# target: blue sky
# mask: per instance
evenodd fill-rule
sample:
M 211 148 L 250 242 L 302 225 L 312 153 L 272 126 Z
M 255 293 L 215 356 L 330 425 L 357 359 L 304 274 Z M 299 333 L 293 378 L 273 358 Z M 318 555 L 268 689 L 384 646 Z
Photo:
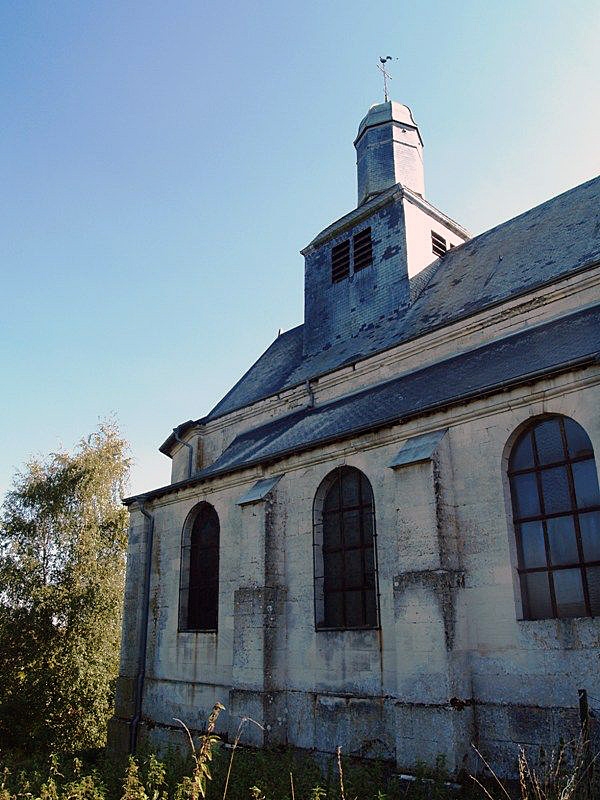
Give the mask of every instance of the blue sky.
M 427 198 L 476 234 L 599 173 L 600 7 L 596 0 L 573 2 L 301 2 L 51 2 L 0 2 L 0 101 L 2 105 L 0 243 L 3 299 L 0 332 L 2 387 L 0 496 L 28 456 L 68 447 L 96 427 L 98 418 L 115 413 L 134 453 L 132 493 L 169 482 L 170 461 L 156 451 L 176 423 L 205 415 L 282 329 L 302 322 L 303 263 L 299 251 L 316 233 L 356 205 L 353 137 L 370 104 L 383 98 L 377 56 L 393 54 L 391 96 L 411 106 L 424 138 Z

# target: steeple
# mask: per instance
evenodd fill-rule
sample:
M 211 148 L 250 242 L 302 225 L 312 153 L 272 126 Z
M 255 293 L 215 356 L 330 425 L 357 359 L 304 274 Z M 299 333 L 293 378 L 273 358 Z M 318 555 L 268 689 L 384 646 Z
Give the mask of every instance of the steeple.
M 309 356 L 337 346 L 346 348 L 347 352 L 367 347 L 375 329 L 396 324 L 409 307 L 411 300 L 410 280 L 436 259 L 443 258 L 447 250 L 463 243 L 469 234 L 423 198 L 424 185 L 421 136 L 407 106 L 391 101 L 373 106 L 360 124 L 356 141 L 358 173 L 358 206 L 320 232 L 301 253 L 305 256 L 305 288 L 304 355 Z
M 394 101 L 390 101 L 373 105 L 360 124 L 354 145 L 357 152 L 358 206 L 382 191 L 398 183 L 423 197 L 424 189 L 423 143 L 417 126 L 408 107 Z

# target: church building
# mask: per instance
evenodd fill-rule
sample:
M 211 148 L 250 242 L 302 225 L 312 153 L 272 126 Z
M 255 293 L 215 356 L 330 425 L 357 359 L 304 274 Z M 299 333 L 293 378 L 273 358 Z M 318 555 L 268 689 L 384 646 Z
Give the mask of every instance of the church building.
M 245 726 L 242 741 L 259 746 L 284 744 L 311 751 L 390 760 L 404 770 L 444 755 L 450 771 L 478 767 L 473 742 L 502 776 L 512 774 L 519 745 L 551 746 L 578 734 L 578 689 L 600 698 L 600 498 L 595 456 L 600 450 L 600 178 L 596 178 L 476 237 L 425 199 L 422 135 L 409 108 L 394 101 L 371 106 L 356 134 L 358 195 L 356 207 L 321 231 L 305 248 L 304 324 L 281 334 L 208 415 L 177 425 L 159 449 L 172 460 L 172 483 L 126 500 L 131 516 L 120 674 L 111 737 L 115 746 L 127 751 L 143 740 L 158 745 L 185 741 L 175 717 L 199 732 L 216 701 L 225 705 L 216 732 L 231 739 L 244 715 L 261 724 Z

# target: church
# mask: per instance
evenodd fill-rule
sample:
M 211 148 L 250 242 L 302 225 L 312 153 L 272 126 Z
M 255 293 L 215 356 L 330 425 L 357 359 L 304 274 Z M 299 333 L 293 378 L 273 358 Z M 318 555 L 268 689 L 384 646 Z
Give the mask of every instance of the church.
M 356 207 L 318 233 L 305 248 L 304 324 L 280 334 L 208 415 L 176 425 L 159 450 L 172 461 L 172 483 L 125 500 L 131 514 L 120 673 L 110 736 L 115 748 L 133 751 L 142 740 L 160 746 L 185 740 L 175 717 L 199 732 L 216 701 L 225 705 L 216 732 L 232 739 L 243 716 L 261 723 L 244 727 L 242 741 L 257 746 L 284 744 L 310 751 L 389 760 L 404 770 L 443 755 L 451 772 L 478 767 L 473 742 L 501 776 L 513 773 L 519 745 L 552 746 L 579 733 L 578 689 L 600 698 L 600 498 L 595 456 L 600 450 L 600 178 L 593 179 L 475 237 L 425 198 L 422 134 L 408 107 L 392 101 L 371 106 L 355 138 L 358 194 Z

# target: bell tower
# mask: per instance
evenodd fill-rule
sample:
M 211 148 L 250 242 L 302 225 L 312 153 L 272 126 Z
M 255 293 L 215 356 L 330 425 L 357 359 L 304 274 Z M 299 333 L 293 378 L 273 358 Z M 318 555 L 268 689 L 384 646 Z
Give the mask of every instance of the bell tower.
M 430 264 L 469 238 L 467 231 L 430 204 L 424 197 L 423 142 L 409 107 L 394 101 L 372 105 L 360 124 L 354 144 L 357 156 L 358 204 L 354 209 L 324 229 L 301 251 L 305 258 L 305 310 L 302 348 L 306 357 L 334 348 L 342 349 L 349 355 L 372 347 L 378 329 L 396 325 L 411 304 L 410 280 Z

